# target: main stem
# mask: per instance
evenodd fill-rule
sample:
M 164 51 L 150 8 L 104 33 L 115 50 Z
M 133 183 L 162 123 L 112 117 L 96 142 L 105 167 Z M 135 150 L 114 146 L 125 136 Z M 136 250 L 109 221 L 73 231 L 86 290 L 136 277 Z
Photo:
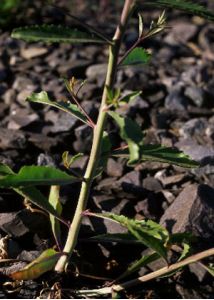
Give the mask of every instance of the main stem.
M 93 181 L 95 171 L 99 160 L 100 152 L 100 148 L 105 124 L 106 116 L 106 112 L 105 108 L 107 104 L 107 87 L 112 88 L 114 83 L 117 66 L 118 56 L 123 35 L 131 12 L 134 6 L 135 0 L 125 0 L 124 6 L 122 12 L 119 25 L 117 27 L 113 38 L 113 42 L 109 49 L 109 56 L 107 72 L 99 113 L 97 123 L 94 129 L 93 141 L 90 155 L 89 160 L 84 177 L 84 181 L 82 184 L 78 202 L 74 216 L 72 222 L 70 226 L 66 243 L 63 251 L 67 255 L 62 255 L 56 265 L 54 269 L 58 272 L 63 272 L 68 261 L 76 245 L 82 219 L 82 213 L 86 208 L 91 186 Z

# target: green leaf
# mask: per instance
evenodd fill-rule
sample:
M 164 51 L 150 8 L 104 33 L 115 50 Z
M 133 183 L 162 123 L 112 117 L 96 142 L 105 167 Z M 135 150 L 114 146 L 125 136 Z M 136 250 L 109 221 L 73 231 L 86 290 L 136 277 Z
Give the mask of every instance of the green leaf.
M 169 238 L 169 235 L 167 230 L 160 225 L 150 220 L 146 221 L 147 220 L 140 221 L 132 219 L 130 219 L 122 215 L 117 215 L 110 213 L 97 214 L 95 213 L 87 213 L 87 215 L 91 216 L 95 216 L 97 217 L 114 221 L 127 228 L 129 232 L 130 233 L 140 242 L 146 246 L 152 249 L 167 261 L 167 249 L 165 246 Z
M 151 58 L 151 54 L 143 48 L 142 48 L 136 47 L 138 48 L 133 49 L 127 56 L 123 61 L 121 64 L 121 66 L 134 65 L 138 65 L 145 64 L 149 62 Z
M 177 165 L 186 168 L 195 168 L 199 166 L 199 163 L 193 160 L 187 155 L 185 154 L 181 151 L 177 149 L 168 147 L 165 147 L 161 145 L 142 145 L 141 150 L 142 154 L 141 159 L 145 161 L 154 161 L 167 163 Z
M 167 147 L 157 144 L 159 145 L 141 145 L 140 148 L 141 160 L 144 161 L 148 161 L 161 162 L 181 166 L 179 167 L 190 168 L 197 168 L 200 164 L 197 162 L 193 160 L 187 155 L 181 151 L 175 148 Z M 119 150 L 113 151 L 112 155 L 118 157 L 124 157 L 128 158 L 129 157 L 129 153 L 127 149 L 122 149 L 124 150 Z
M 212 21 L 214 21 L 214 16 L 213 12 L 207 9 L 207 8 L 200 4 L 195 1 L 179 0 L 153 0 L 149 1 L 145 1 L 143 4 L 151 6 L 155 6 L 155 8 L 159 7 L 176 9 L 181 10 L 187 13 L 200 16 L 200 17 L 208 19 Z M 139 3 L 140 5 L 140 1 L 138 1 Z
M 61 42 L 74 44 L 85 43 L 107 43 L 102 39 L 98 38 L 94 33 L 91 33 L 74 28 L 66 27 L 68 26 L 54 25 L 50 25 L 45 24 L 41 25 L 35 25 L 18 28 L 14 29 L 11 36 L 17 39 L 22 39 L 28 42 L 36 42 L 40 41 L 50 43 Z
M 100 156 L 99 161 L 97 167 L 95 171 L 94 178 L 95 178 L 101 174 L 105 168 L 107 164 L 108 159 L 112 145 L 111 144 L 108 133 L 105 131 L 104 130 L 101 143 Z
M 137 272 L 141 268 L 156 260 L 160 258 L 160 257 L 157 253 L 154 253 L 146 255 L 142 256 L 139 260 L 137 260 L 129 266 L 127 270 L 116 279 L 116 281 L 118 281 L 130 275 L 135 272 Z
M 64 153 L 63 151 L 62 157 L 63 163 L 66 168 L 69 169 L 74 162 L 84 155 L 83 153 L 79 153 L 73 156 L 71 156 L 69 155 L 69 151 L 65 151 Z
M 63 223 L 66 223 L 60 216 L 50 203 L 49 203 L 47 198 L 35 187 L 34 187 L 30 186 L 32 187 L 18 188 L 14 188 L 14 191 L 21 195 L 22 196 L 27 199 L 35 205 L 44 210 L 48 213 L 53 215 L 54 216 Z
M 132 234 L 128 233 L 118 233 L 112 234 L 108 233 L 106 234 L 102 234 L 94 236 L 88 239 L 91 240 L 101 242 L 110 243 L 115 242 L 129 244 L 139 244 L 139 242 Z
M 25 187 L 39 185 L 64 185 L 79 181 L 81 180 L 60 170 L 52 167 L 40 166 L 23 166 L 17 174 L 13 174 L 7 175 L 3 177 L 0 177 L 0 188 L 10 188 Z
M 26 99 L 28 101 L 37 103 L 46 104 L 59 109 L 70 114 L 83 122 L 87 124 L 87 119 L 77 106 L 78 105 L 73 104 L 68 101 L 60 101 L 58 102 L 50 100 L 48 96 L 47 92 L 43 91 L 39 93 L 34 93 Z
M 132 91 L 134 92 L 130 92 L 125 95 L 119 99 L 119 104 L 121 105 L 129 103 L 129 102 L 134 100 L 136 98 L 142 94 L 142 92 L 140 91 Z
M 212 263 L 207 266 L 205 264 L 201 263 L 200 263 L 203 268 L 211 275 L 214 277 L 214 264 L 212 264 Z
M 57 252 L 53 249 L 46 249 L 40 256 L 25 267 L 22 269 L 18 271 L 11 274 L 10 273 L 10 277 L 14 280 L 32 280 L 37 278 L 46 272 L 52 270 L 55 266 L 59 258 L 62 254 L 58 252 Z
M 0 163 L 0 179 L 2 175 L 3 176 L 8 175 L 15 174 L 10 167 L 4 164 Z
M 59 186 L 53 185 L 55 186 L 51 186 L 50 191 L 49 198 L 48 200 L 51 206 L 52 206 L 59 216 L 61 216 L 62 210 L 62 206 L 60 202 L 59 191 L 60 193 L 60 186 Z M 57 243 L 58 248 L 60 249 L 61 245 L 61 233 L 60 224 L 58 220 L 52 215 L 50 215 L 50 219 L 52 231 L 55 239 Z
M 131 165 L 137 162 L 140 158 L 140 148 L 143 142 L 144 135 L 140 127 L 137 123 L 126 117 L 122 117 L 115 112 L 109 110 L 108 114 L 115 120 L 118 125 L 120 129 L 120 135 L 122 139 L 123 139 L 127 142 L 129 150 L 130 157 L 129 158 L 128 164 Z

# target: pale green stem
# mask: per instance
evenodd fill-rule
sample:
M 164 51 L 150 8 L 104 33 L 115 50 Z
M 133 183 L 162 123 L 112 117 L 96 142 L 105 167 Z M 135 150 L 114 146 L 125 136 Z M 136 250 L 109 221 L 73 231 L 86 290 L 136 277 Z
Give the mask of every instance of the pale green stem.
M 108 66 L 105 84 L 103 92 L 101 104 L 98 118 L 96 126 L 94 127 L 94 131 L 92 147 L 89 160 L 84 177 L 85 180 L 82 184 L 78 202 L 74 216 L 69 230 L 67 240 L 63 252 L 67 253 L 67 255 L 62 255 L 56 265 L 55 270 L 58 272 L 63 272 L 71 254 L 74 249 L 76 245 L 82 219 L 82 212 L 86 209 L 87 201 L 89 196 L 91 185 L 93 181 L 94 174 L 99 160 L 101 143 L 104 130 L 105 123 L 106 117 L 106 113 L 105 109 L 107 100 L 107 87 L 112 88 L 114 81 L 117 68 L 117 63 L 122 37 L 131 12 L 135 2 L 135 0 L 125 0 L 124 6 L 122 11 L 120 23 L 117 27 L 115 34 L 113 38 L 113 43 L 109 49 L 109 57 Z

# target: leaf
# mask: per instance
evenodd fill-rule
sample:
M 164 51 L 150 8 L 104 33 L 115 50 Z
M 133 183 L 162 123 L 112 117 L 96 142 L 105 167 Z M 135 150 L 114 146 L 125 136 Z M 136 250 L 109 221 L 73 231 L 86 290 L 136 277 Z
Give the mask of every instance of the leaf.
M 142 154 L 141 159 L 145 161 L 155 161 L 167 163 L 176 165 L 187 168 L 195 168 L 199 166 L 199 163 L 191 159 L 189 156 L 185 154 L 181 151 L 177 149 L 168 147 L 165 147 L 161 145 L 142 145 L 141 150 Z
M 139 34 L 138 32 L 138 36 L 140 39 L 143 33 L 144 26 L 143 21 L 143 16 L 139 13 L 138 12 L 138 16 L 139 22 L 138 30 Z
M 106 41 L 98 37 L 93 33 L 88 32 L 80 30 L 76 28 L 71 28 L 67 26 L 42 24 L 44 25 L 35 25 L 17 28 L 12 31 L 12 38 L 22 39 L 28 42 L 36 42 L 40 41 L 50 43 L 54 43 L 59 42 L 75 44 L 84 43 L 106 43 Z
M 57 252 L 53 249 L 46 249 L 40 256 L 25 267 L 22 269 L 18 271 L 11 274 L 10 273 L 10 277 L 14 280 L 32 280 L 37 278 L 43 274 L 44 273 L 53 269 L 59 258 L 62 254 L 58 252 Z
M 181 151 L 175 148 L 167 147 L 158 144 L 156 145 L 141 145 L 140 150 L 139 150 L 141 154 L 141 160 L 144 161 L 148 161 L 161 162 L 181 166 L 179 167 L 190 168 L 195 168 L 201 165 L 197 162 L 193 160 L 187 155 Z M 129 157 L 129 153 L 127 149 L 122 149 L 124 150 L 119 150 L 113 151 L 112 155 L 118 157 Z
M 134 65 L 138 65 L 145 64 L 149 62 L 151 58 L 151 54 L 143 48 L 138 47 L 134 49 L 133 49 L 122 62 L 121 65 L 121 66 Z
M 4 164 L 1 164 L 0 162 L 0 178 L 2 176 L 15 174 L 10 167 Z
M 146 255 L 142 256 L 139 260 L 137 260 L 129 266 L 127 270 L 116 279 L 116 281 L 118 281 L 130 275 L 135 272 L 137 272 L 141 268 L 156 260 L 160 258 L 160 257 L 157 253 L 154 253 Z
M 110 213 L 105 213 L 101 214 L 91 213 L 90 212 L 86 214 L 88 215 L 97 217 L 114 221 L 127 228 L 129 232 L 130 233 L 140 242 L 146 246 L 152 249 L 167 261 L 167 249 L 165 246 L 169 238 L 169 235 L 167 230 L 160 225 L 150 220 L 146 221 L 145 220 L 141 221 L 130 219 L 122 215 L 118 215 Z
M 94 178 L 95 178 L 100 175 L 103 171 L 107 164 L 107 162 L 110 152 L 112 146 L 110 141 L 108 133 L 105 131 L 104 130 L 101 143 L 100 156 L 99 161 L 97 167 L 95 171 Z
M 64 153 L 63 151 L 62 157 L 63 163 L 66 168 L 69 169 L 73 163 L 81 157 L 83 156 L 83 153 L 79 153 L 73 156 L 71 156 L 69 155 L 69 151 L 65 151 Z
M 97 241 L 102 242 L 110 243 L 115 242 L 129 244 L 139 244 L 139 242 L 132 234 L 128 233 L 120 233 L 110 234 L 106 233 L 108 234 L 103 234 L 94 236 L 89 238 L 89 240 Z
M 185 243 L 183 243 L 183 250 L 180 257 L 178 261 L 180 261 L 186 258 L 189 254 L 191 250 L 191 248 L 189 244 Z
M 132 91 L 134 92 L 130 92 L 125 95 L 124 96 L 120 98 L 119 103 L 121 105 L 129 103 L 129 102 L 134 100 L 136 98 L 142 94 L 142 92 L 140 91 Z
M 14 188 L 14 192 L 15 191 L 19 194 L 25 198 L 26 198 L 35 205 L 56 217 L 59 220 L 63 223 L 67 225 L 67 223 L 62 219 L 58 213 L 48 201 L 48 199 L 35 187 L 27 187 L 23 188 Z
M 61 216 L 62 210 L 62 206 L 60 202 L 59 192 L 61 187 L 54 185 L 50 187 L 50 192 L 48 201 L 50 204 L 52 206 L 59 216 Z M 50 215 L 50 219 L 52 231 L 58 247 L 60 250 L 61 246 L 61 233 L 60 224 L 58 220 L 52 215 Z
M 155 8 L 160 7 L 176 9 L 181 10 L 187 13 L 197 15 L 203 18 L 210 19 L 208 20 L 214 21 L 214 16 L 213 12 L 207 9 L 207 8 L 200 4 L 195 1 L 179 0 L 152 0 L 150 1 L 145 1 L 144 4 L 147 5 L 151 6 L 155 6 Z
M 214 264 L 212 264 L 212 263 L 208 265 L 208 266 L 202 263 L 200 263 L 203 268 L 211 275 L 214 277 Z
M 118 125 L 120 129 L 120 134 L 121 138 L 125 140 L 127 142 L 129 150 L 130 157 L 129 158 L 128 164 L 130 165 L 136 163 L 140 158 L 140 148 L 143 142 L 144 135 L 140 127 L 137 123 L 126 117 L 122 117 L 115 112 L 109 110 L 108 114 L 115 120 Z
M 80 181 L 80 179 L 78 178 L 68 174 L 58 169 L 52 167 L 40 166 L 23 166 L 17 174 L 13 174 L 7 175 L 3 177 L 0 177 L 0 188 L 9 188 L 26 187 L 38 185 L 63 185 L 70 184 L 74 182 Z
M 87 124 L 87 119 L 77 106 L 78 105 L 73 104 L 68 101 L 60 101 L 58 102 L 50 100 L 48 95 L 47 92 L 43 91 L 39 93 L 34 93 L 26 99 L 27 101 L 37 103 L 46 104 L 59 109 L 70 114 L 83 122 Z

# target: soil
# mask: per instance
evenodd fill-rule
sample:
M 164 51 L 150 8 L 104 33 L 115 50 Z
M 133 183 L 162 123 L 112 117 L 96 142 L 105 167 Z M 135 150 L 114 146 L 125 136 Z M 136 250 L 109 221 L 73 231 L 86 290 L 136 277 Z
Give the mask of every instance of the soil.
M 145 143 L 158 143 L 179 148 L 201 164 L 198 169 L 188 170 L 167 164 L 146 162 L 137 165 L 133 168 L 128 167 L 123 159 L 109 158 L 106 170 L 95 180 L 90 196 L 88 207 L 93 212 L 107 211 L 138 219 L 149 218 L 162 224 L 172 232 L 190 231 L 196 238 L 192 245 L 193 253 L 213 247 L 214 241 L 214 188 L 214 76 L 214 25 L 202 19 L 174 11 L 167 11 L 167 15 L 169 28 L 163 33 L 145 42 L 142 46 L 150 50 L 152 54 L 152 61 L 146 66 L 121 68 L 118 72 L 116 84 L 123 92 L 141 90 L 143 95 L 119 112 L 136 120 L 145 132 Z M 74 46 L 67 44 L 46 45 L 42 43 L 28 43 L 10 38 L 10 33 L 13 28 L 26 25 L 48 23 L 73 25 L 72 20 L 54 7 L 43 7 L 42 1 L 36 0 L 32 5 L 25 1 L 16 13 L 16 20 L 11 20 L 0 29 L 0 162 L 7 164 L 16 171 L 23 165 L 45 165 L 62 167 L 62 153 L 67 150 L 73 155 L 81 151 L 85 155 L 74 164 L 74 171 L 83 174 L 90 151 L 92 133 L 90 128 L 64 113 L 52 108 L 26 102 L 25 98 L 33 92 L 47 91 L 51 99 L 65 99 L 69 97 L 62 78 L 74 76 L 79 79 L 87 79 L 87 83 L 80 92 L 81 103 L 92 119 L 96 120 L 105 76 L 107 57 L 107 50 L 105 46 L 95 45 Z M 34 259 L 44 250 L 55 245 L 48 218 L 40 212 L 32 212 L 25 205 L 22 198 L 11 190 L 4 189 L 0 195 L 0 258 L 17 259 L 16 263 L 0 263 L 1 281 L 0 298 L 76 298 L 75 291 L 81 289 L 95 289 L 103 286 L 126 270 L 129 264 L 141 256 L 146 250 L 141 244 L 99 243 L 88 239 L 98 234 L 122 232 L 114 223 L 84 218 L 78 244 L 65 274 L 61 275 L 50 272 L 33 281 L 13 282 L 8 275 Z M 212 298 L 214 285 L 212 277 L 198 264 L 186 268 L 173 276 L 146 283 L 130 290 L 120 296 L 127 298 Z M 105 1 L 59 1 L 60 6 L 72 9 L 72 13 L 80 15 L 83 20 L 87 20 L 111 36 L 114 31 L 120 10 L 120 3 L 110 5 Z M 79 183 L 61 188 L 61 202 L 63 206 L 63 217 L 69 221 L 74 211 L 80 188 Z M 134 23 L 129 27 L 123 46 L 123 51 L 133 43 L 137 36 L 137 15 Z M 108 128 L 114 148 L 122 145 L 117 128 L 109 121 Z M 160 14 L 160 10 L 151 10 L 147 8 L 144 13 L 145 27 Z M 156 269 L 163 264 L 159 261 L 137 272 L 127 279 L 135 278 L 140 274 Z M 204 1 L 212 10 L 213 6 L 212 1 Z M 67 229 L 62 227 L 65 241 Z M 47 194 L 48 190 L 44 187 L 42 191 Z

